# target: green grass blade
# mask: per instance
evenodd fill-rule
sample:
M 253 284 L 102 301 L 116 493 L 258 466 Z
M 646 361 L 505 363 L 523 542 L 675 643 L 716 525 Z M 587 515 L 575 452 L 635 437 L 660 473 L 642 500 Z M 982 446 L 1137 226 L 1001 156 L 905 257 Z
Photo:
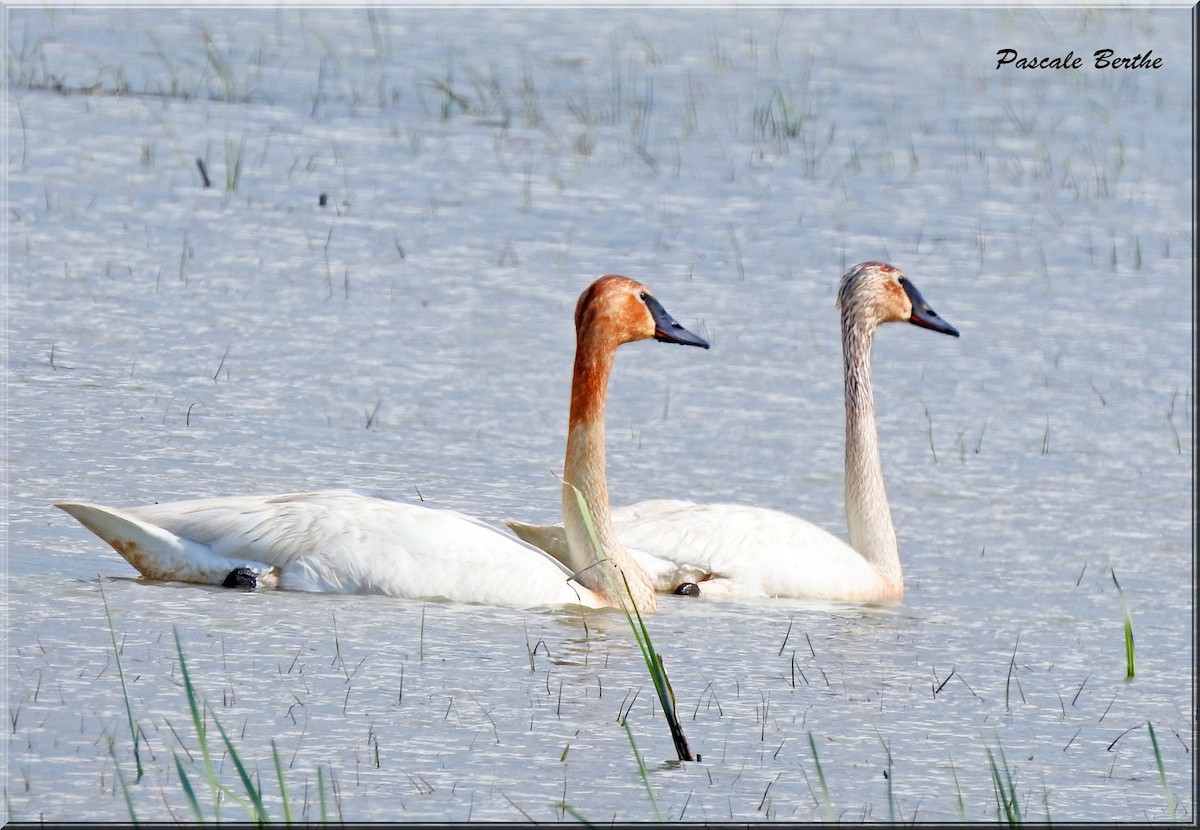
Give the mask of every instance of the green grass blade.
M 219 813 L 219 793 L 224 792 L 235 802 L 244 805 L 238 795 L 219 781 L 214 770 L 210 748 L 207 739 L 207 732 L 203 713 L 209 711 L 206 704 L 202 704 L 191 681 L 177 628 L 174 628 L 174 633 L 182 680 L 204 765 L 205 778 L 214 792 L 214 810 Z M 219 821 L 219 814 L 214 817 Z
M 639 773 L 645 788 L 654 813 L 654 819 L 657 824 L 662 822 L 661 814 L 649 780 L 648 773 L 643 758 L 636 745 L 632 731 L 628 724 L 628 720 L 622 717 L 621 722 L 630 743 L 638 768 Z
M 1124 611 L 1124 638 L 1126 661 L 1127 679 L 1135 677 L 1135 654 L 1131 615 L 1121 587 L 1115 574 L 1115 569 L 1110 572 L 1115 586 L 1121 599 Z
M 577 821 L 586 827 L 590 827 L 594 826 L 591 822 L 586 819 L 580 812 L 573 807 L 564 803 L 561 806 L 564 811 L 572 816 Z
M 292 826 L 294 822 L 287 790 L 280 756 L 274 739 L 271 739 L 272 754 L 282 801 L 284 816 L 284 821 L 287 825 Z
M 188 801 L 189 806 L 195 819 L 198 824 L 204 823 L 203 814 L 201 810 L 196 796 L 190 781 L 183 767 L 180 759 L 178 753 L 174 753 L 174 762 L 181 786 Z
M 589 507 L 581 491 L 574 485 L 568 482 L 563 482 L 572 488 L 588 537 L 592 545 L 597 562 L 602 562 L 608 558 L 599 539 Z M 611 584 L 611 590 L 614 595 L 619 595 L 619 585 Z
M 697 761 L 701 758 L 693 753 L 684 734 L 677 713 L 675 697 L 661 657 L 654 648 L 647 628 L 635 605 L 633 610 L 638 624 L 634 626 L 634 618 L 623 604 L 623 608 L 632 630 L 641 650 L 670 730 L 679 760 L 686 761 Z
M 241 759 L 216 715 L 212 713 L 212 719 L 227 749 L 229 755 L 241 780 L 246 793 L 250 800 L 255 821 L 259 823 L 269 823 L 259 789 L 255 786 Z
M 320 823 L 323 825 L 328 824 L 328 813 L 323 771 L 322 767 L 318 766 L 317 771 L 317 784 L 320 807 Z
M 122 773 L 116 757 L 113 743 L 110 739 L 109 744 L 109 750 L 114 762 L 114 768 L 117 779 L 120 784 L 130 818 L 130 824 L 135 827 L 139 826 L 134 805 L 132 799 L 124 774 Z
M 109 627 L 110 635 L 114 650 L 114 655 L 122 691 L 127 719 L 132 738 L 133 753 L 137 772 L 136 781 L 140 781 L 144 774 L 140 751 L 139 732 L 135 723 L 121 661 L 120 651 L 115 634 L 110 611 L 102 581 L 98 581 Z
M 997 812 L 997 821 L 999 821 L 1004 814 L 1005 799 L 1002 797 L 1003 789 L 1002 782 L 996 762 L 990 748 L 985 747 L 991 773 Z
M 966 813 L 965 804 L 960 783 L 957 776 L 957 772 L 952 757 L 950 759 L 950 767 L 956 788 L 958 812 L 962 822 L 966 824 Z
M 825 820 L 829 823 L 833 823 L 834 817 L 832 802 L 817 750 L 812 732 L 808 730 L 808 739 L 824 803 Z
M 623 576 L 625 592 L 621 592 L 616 585 L 611 592 L 620 599 L 622 609 L 640 649 L 664 713 L 679 760 L 687 761 L 699 761 L 700 757 L 692 752 L 684 734 L 676 712 L 675 699 L 661 656 L 655 651 L 648 630 L 636 604 L 626 599 L 631 596 L 627 579 Z M 599 540 L 589 508 L 580 490 L 572 484 L 565 482 L 572 489 L 597 560 L 604 561 L 606 554 Z M 633 605 L 633 614 L 628 608 Z
M 1126 612 L 1124 624 L 1124 636 L 1127 672 L 1127 679 L 1135 676 L 1135 650 L 1132 627 L 1132 623 L 1130 615 Z
M 1175 821 L 1176 817 L 1177 804 L 1169 785 L 1166 774 L 1159 746 L 1152 723 L 1148 721 L 1147 725 L 1154 753 L 1156 764 L 1163 789 L 1166 796 L 1167 808 L 1171 821 Z
M 991 769 L 995 795 L 997 803 L 997 817 L 1012 825 L 1021 825 L 1021 818 L 1015 784 L 1003 752 L 1002 747 L 998 747 L 1003 767 L 1003 777 L 1000 769 L 990 748 L 985 748 Z
M 205 728 L 201 715 L 196 693 L 190 679 L 182 649 L 178 631 L 176 627 L 174 634 L 180 666 L 181 675 L 194 727 L 196 731 L 198 740 L 206 766 L 210 764 Z
M 893 783 L 894 772 L 892 755 L 888 744 L 876 728 L 876 733 L 885 752 L 887 765 L 885 772 L 885 776 L 887 783 L 887 788 L 889 815 L 889 823 L 894 825 L 896 822 L 896 801 Z

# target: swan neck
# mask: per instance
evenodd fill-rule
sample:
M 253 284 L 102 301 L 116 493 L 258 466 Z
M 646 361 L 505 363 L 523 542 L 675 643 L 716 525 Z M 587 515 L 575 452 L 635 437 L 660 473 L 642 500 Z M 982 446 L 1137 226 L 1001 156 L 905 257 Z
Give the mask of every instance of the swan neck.
M 843 344 L 846 421 L 845 469 L 845 500 L 851 546 L 876 568 L 887 582 L 898 589 L 902 587 L 902 576 L 895 533 L 884 483 L 876 422 L 871 375 L 871 349 L 876 327 L 843 314 Z
M 656 610 L 657 601 L 649 578 L 618 540 L 611 521 L 606 475 L 605 436 L 605 398 L 615 355 L 615 346 L 590 340 L 581 334 L 575 358 L 562 499 L 564 526 L 567 535 L 569 565 L 580 583 L 610 599 L 614 606 L 631 598 L 640 612 L 647 613 Z M 595 535 L 594 541 L 579 506 L 576 490 L 586 502 Z M 597 551 L 595 541 L 599 542 L 602 551 Z

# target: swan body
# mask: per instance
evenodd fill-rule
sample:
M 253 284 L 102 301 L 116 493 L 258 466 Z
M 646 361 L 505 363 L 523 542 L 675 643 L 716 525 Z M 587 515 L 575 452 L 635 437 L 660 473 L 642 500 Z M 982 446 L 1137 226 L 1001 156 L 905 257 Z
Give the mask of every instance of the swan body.
M 845 495 L 850 544 L 814 524 L 774 509 L 738 504 L 704 504 L 675 500 L 650 500 L 610 511 L 616 534 L 659 592 L 672 592 L 683 582 L 697 583 L 702 596 L 721 599 L 772 597 L 871 602 L 900 600 L 904 589 L 899 553 L 885 490 L 878 444 L 870 370 L 871 347 L 877 326 L 886 322 L 907 322 L 956 337 L 959 333 L 933 311 L 901 270 L 885 263 L 869 262 L 854 266 L 843 276 L 839 290 L 845 375 L 846 435 Z M 540 526 L 510 520 L 506 522 L 517 535 L 566 562 L 567 537 L 560 525 Z
M 589 286 L 577 304 L 577 361 L 586 367 L 573 378 L 572 419 L 568 451 L 599 536 L 609 540 L 600 553 L 576 527 L 582 516 L 576 503 L 563 517 L 581 542 L 561 555 L 566 564 L 536 548 L 464 514 L 347 490 L 208 498 L 117 509 L 72 500 L 55 503 L 111 546 L 145 578 L 215 585 L 243 584 L 291 590 L 437 599 L 521 608 L 568 605 L 598 608 L 619 605 L 624 597 L 632 597 L 643 614 L 655 610 L 654 588 L 605 526 L 608 505 L 594 500 L 606 496 L 602 428 L 607 375 L 599 379 L 587 366 L 610 366 L 618 345 L 644 338 L 707 347 L 707 343 L 675 322 L 641 284 L 627 278 L 609 274 Z M 575 419 L 591 428 L 574 430 Z
M 617 535 L 660 593 L 674 593 L 680 585 L 698 584 L 702 596 L 711 599 L 746 599 L 776 597 L 855 601 L 876 600 L 886 589 L 881 575 L 858 553 L 827 530 L 779 510 L 732 503 L 697 504 L 692 501 L 656 499 L 612 509 L 611 516 Z M 561 525 L 539 526 L 508 521 L 516 535 L 557 557 L 565 558 L 566 538 Z
M 249 568 L 261 586 L 302 591 L 432 598 L 515 607 L 577 604 L 593 608 L 611 604 L 594 592 L 573 582 L 566 567 L 464 514 L 349 491 L 329 490 L 304 493 L 200 499 L 120 509 L 75 502 L 59 502 L 59 506 L 111 545 L 146 578 L 221 585 L 234 568 Z

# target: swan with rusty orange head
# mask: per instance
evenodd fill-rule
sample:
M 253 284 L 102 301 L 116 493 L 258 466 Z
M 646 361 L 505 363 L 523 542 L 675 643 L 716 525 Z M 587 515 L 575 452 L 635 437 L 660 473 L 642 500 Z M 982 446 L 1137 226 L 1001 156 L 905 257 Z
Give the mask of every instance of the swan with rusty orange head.
M 744 599 L 770 597 L 869 602 L 897 601 L 903 596 L 904 583 L 897 541 L 883 479 L 871 376 L 871 348 L 877 327 L 883 323 L 904 322 L 955 337 L 960 333 L 934 311 L 902 270 L 882 262 L 863 262 L 851 268 L 841 279 L 836 303 L 840 310 L 844 369 L 845 435 L 845 501 L 850 543 L 809 522 L 778 510 L 749 505 L 720 503 L 706 504 L 666 499 L 646 501 L 611 510 L 610 525 L 660 593 L 675 592 L 680 585 L 698 585 L 701 597 Z M 511 520 L 506 523 L 522 538 L 562 558 L 572 541 L 559 525 L 539 526 Z
M 679 325 L 644 285 L 620 275 L 608 275 L 592 283 L 581 295 L 575 309 L 576 348 L 564 476 L 564 520 L 570 540 L 560 562 L 532 546 L 461 513 L 343 490 L 208 498 L 117 509 L 76 501 L 58 501 L 59 506 L 107 542 L 146 579 L 340 593 L 374 594 L 517 607 L 576 605 L 595 608 L 619 606 L 630 597 L 642 614 L 656 610 L 657 600 L 649 576 L 633 561 L 610 528 L 605 475 L 604 419 L 606 390 L 618 346 L 646 339 L 708 348 L 708 342 Z M 578 489 L 588 507 L 601 550 L 591 542 L 573 487 Z

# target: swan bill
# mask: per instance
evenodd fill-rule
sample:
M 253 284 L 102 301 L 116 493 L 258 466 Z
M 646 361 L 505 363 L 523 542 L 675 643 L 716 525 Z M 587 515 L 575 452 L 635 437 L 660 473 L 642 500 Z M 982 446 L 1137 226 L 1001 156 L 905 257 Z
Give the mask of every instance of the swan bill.
M 957 337 L 961 336 L 957 329 L 940 317 L 924 299 L 920 292 L 910 279 L 904 278 L 901 283 L 912 304 L 910 323 L 934 331 Z
M 710 345 L 706 340 L 686 329 L 673 318 L 655 298 L 647 293 L 643 299 L 653 318 L 655 325 L 654 339 L 663 342 L 694 346 L 709 349 Z

